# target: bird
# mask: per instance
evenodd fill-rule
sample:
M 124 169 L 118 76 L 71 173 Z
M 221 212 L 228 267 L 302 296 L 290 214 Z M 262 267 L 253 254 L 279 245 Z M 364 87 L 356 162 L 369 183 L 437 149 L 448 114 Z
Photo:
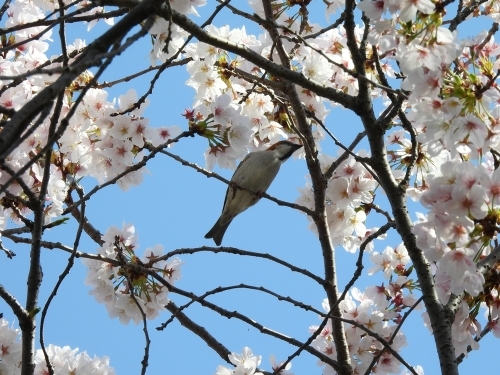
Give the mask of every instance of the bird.
M 265 150 L 252 152 L 247 155 L 238 166 L 232 177 L 227 190 L 221 215 L 215 224 L 205 236 L 207 239 L 212 238 L 217 246 L 220 246 L 224 235 L 229 225 L 236 216 L 255 204 L 259 201 L 262 195 L 269 187 L 279 171 L 281 164 L 287 160 L 295 151 L 303 146 L 289 141 L 281 141 L 274 144 Z

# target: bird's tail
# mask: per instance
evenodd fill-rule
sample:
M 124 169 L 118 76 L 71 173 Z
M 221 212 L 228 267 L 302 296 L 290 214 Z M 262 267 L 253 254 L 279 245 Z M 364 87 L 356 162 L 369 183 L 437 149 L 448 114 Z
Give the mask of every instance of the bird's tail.
M 222 226 L 220 224 L 220 219 L 219 219 L 212 228 L 205 236 L 205 238 L 213 238 L 214 241 L 217 246 L 220 246 L 221 243 L 226 230 L 231 222 L 231 221 Z

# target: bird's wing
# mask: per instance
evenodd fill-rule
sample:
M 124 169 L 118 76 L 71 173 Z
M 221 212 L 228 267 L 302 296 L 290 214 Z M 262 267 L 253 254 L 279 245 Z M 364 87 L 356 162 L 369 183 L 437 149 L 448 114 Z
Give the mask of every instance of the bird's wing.
M 250 153 L 245 156 L 245 157 L 238 165 L 233 175 L 226 191 L 226 193 L 223 206 L 221 212 L 223 212 L 227 202 L 229 194 L 231 193 L 235 194 L 234 193 L 235 188 L 231 186 L 231 182 L 232 182 L 234 177 L 237 173 L 240 168 L 247 159 L 249 157 Z

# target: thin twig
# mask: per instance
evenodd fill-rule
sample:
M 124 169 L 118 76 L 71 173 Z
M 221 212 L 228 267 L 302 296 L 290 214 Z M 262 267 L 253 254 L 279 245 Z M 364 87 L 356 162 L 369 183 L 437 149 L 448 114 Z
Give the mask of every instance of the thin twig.
M 324 280 L 307 270 L 296 266 L 270 254 L 267 254 L 249 251 L 231 247 L 204 247 L 197 248 L 183 248 L 172 251 L 160 257 L 155 258 L 155 262 L 168 259 L 178 255 L 189 254 L 195 254 L 201 252 L 211 252 L 215 254 L 222 253 L 232 254 L 266 259 L 281 265 L 291 270 L 291 271 L 299 273 L 310 278 L 315 281 L 320 285 L 324 285 Z

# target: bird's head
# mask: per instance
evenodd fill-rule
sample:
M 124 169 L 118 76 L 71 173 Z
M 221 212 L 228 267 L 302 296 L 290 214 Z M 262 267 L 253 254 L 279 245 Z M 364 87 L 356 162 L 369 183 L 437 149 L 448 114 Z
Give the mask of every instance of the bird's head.
M 276 143 L 269 147 L 266 151 L 270 151 L 275 152 L 279 159 L 283 162 L 289 158 L 296 150 L 302 147 L 302 145 L 296 144 L 289 141 L 281 141 Z

